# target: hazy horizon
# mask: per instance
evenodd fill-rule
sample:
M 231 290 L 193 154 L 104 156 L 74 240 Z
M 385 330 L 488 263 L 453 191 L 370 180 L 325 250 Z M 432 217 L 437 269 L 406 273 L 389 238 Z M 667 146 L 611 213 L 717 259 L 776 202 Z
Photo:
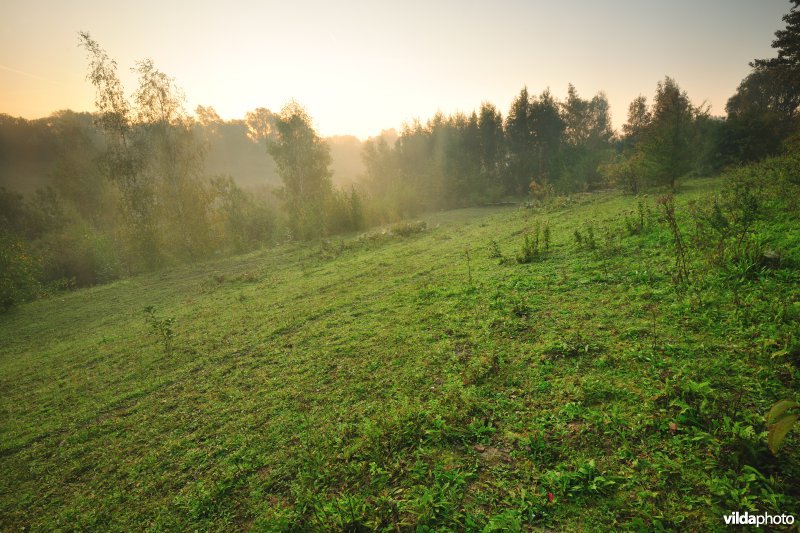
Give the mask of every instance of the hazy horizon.
M 119 6 L 84 0 L 67 5 L 51 2 L 12 2 L 5 7 L 6 30 L 0 38 L 0 112 L 30 119 L 44 117 L 57 110 L 94 111 L 94 88 L 86 79 L 87 53 L 78 46 L 78 31 L 88 31 L 118 63 L 119 73 L 129 94 L 136 84 L 129 70 L 139 59 L 150 58 L 186 92 L 186 111 L 193 112 L 197 105 L 213 106 L 224 120 L 242 119 L 247 111 L 263 106 L 276 111 L 293 98 L 306 107 L 323 136 L 352 135 L 362 140 L 417 118 L 423 121 L 437 113 L 471 112 L 484 101 L 493 102 L 504 115 L 523 85 L 535 95 L 548 88 L 561 100 L 571 82 L 584 98 L 603 90 L 609 99 L 615 129 L 625 122 L 629 102 L 641 93 L 651 99 L 657 82 L 666 75 L 675 78 L 696 105 L 707 100 L 714 115 L 724 115 L 725 102 L 749 70 L 748 61 L 775 55 L 769 45 L 791 3 L 782 0 L 690 3 L 686 0 L 667 5 L 619 0 L 602 5 L 567 6 L 544 3 L 504 2 L 487 7 L 474 2 L 444 2 L 431 7 L 415 2 L 392 7 L 364 2 L 333 6 L 318 1 L 289 5 L 269 3 L 258 6 L 204 5 L 188 10 L 151 1 Z

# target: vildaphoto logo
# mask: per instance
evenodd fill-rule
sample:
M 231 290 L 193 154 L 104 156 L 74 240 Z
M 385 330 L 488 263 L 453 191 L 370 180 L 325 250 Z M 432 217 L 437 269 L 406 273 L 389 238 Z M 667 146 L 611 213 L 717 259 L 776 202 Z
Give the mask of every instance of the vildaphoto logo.
M 783 514 L 781 515 L 771 515 L 767 513 L 757 514 L 752 514 L 748 512 L 741 513 L 739 512 L 734 512 L 730 514 L 723 516 L 724 521 L 726 525 L 754 525 L 758 527 L 766 525 L 793 525 L 795 522 L 795 516 Z

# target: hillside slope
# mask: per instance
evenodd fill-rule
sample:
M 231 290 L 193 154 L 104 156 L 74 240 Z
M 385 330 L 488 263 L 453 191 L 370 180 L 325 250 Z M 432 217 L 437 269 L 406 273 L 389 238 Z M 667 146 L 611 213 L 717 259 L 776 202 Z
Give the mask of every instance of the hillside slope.
M 572 198 L 545 209 L 502 208 L 461 210 L 425 217 L 426 227 L 410 224 L 322 245 L 286 245 L 244 256 L 139 277 L 30 303 L 0 317 L 0 524 L 5 529 L 188 529 L 389 528 L 425 525 L 438 529 L 601 528 L 722 528 L 722 515 L 736 510 L 800 513 L 800 439 L 791 434 L 776 459 L 766 449 L 763 415 L 776 400 L 796 394 L 799 376 L 796 365 L 775 355 L 777 313 L 798 313 L 798 270 L 786 267 L 762 271 L 740 291 L 731 291 L 695 257 L 692 287 L 675 290 L 671 233 L 657 221 L 655 201 L 641 199 L 643 230 L 626 232 L 624 218 L 638 218 L 637 199 L 610 193 Z M 551 247 L 526 265 L 516 262 L 526 233 L 548 223 Z M 713 180 L 691 181 L 677 197 L 680 206 L 719 187 Z M 797 236 L 799 223 L 790 221 L 779 232 Z M 594 250 L 587 242 L 589 224 L 597 240 Z

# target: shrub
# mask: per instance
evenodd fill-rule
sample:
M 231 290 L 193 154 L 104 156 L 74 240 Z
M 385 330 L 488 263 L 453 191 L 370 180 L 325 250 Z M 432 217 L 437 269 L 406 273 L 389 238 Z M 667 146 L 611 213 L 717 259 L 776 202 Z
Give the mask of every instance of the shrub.
M 689 272 L 687 254 L 687 248 L 684 242 L 680 228 L 677 221 L 674 198 L 670 193 L 659 198 L 658 203 L 662 206 L 664 217 L 672 234 L 674 246 L 675 259 L 676 263 L 674 278 L 676 285 L 689 281 Z
M 37 280 L 40 271 L 38 262 L 24 241 L 11 235 L 0 232 L 0 310 L 4 311 L 15 305 L 34 298 L 40 290 L 40 285 Z
M 173 328 L 175 317 L 160 318 L 156 316 L 154 306 L 148 306 L 143 309 L 146 315 L 146 322 L 150 325 L 152 333 L 162 344 L 166 353 L 171 353 L 173 341 L 176 335 Z
M 590 220 L 584 221 L 584 228 L 582 233 L 580 229 L 575 229 L 574 234 L 574 238 L 579 249 L 580 248 L 584 248 L 590 250 L 595 250 L 597 247 L 597 242 L 595 236 L 594 221 Z
M 637 199 L 637 211 L 626 214 L 624 218 L 625 229 L 630 236 L 644 234 L 648 229 L 652 227 L 652 212 L 650 206 L 647 202 L 646 197 Z
M 110 281 L 119 277 L 122 269 L 116 245 L 109 236 L 99 232 L 84 222 L 76 222 L 58 231 L 47 234 L 35 243 L 42 256 L 42 282 L 61 282 L 66 279 L 71 285 L 82 287 Z
M 412 235 L 418 233 L 424 232 L 427 228 L 427 223 L 423 221 L 419 221 L 415 222 L 405 222 L 399 223 L 393 226 L 391 232 L 395 234 L 403 237 L 407 237 Z

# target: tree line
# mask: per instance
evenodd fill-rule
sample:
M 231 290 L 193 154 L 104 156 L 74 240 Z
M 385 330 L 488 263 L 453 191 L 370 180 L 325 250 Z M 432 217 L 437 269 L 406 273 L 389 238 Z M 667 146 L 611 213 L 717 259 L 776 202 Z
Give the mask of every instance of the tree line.
M 712 117 L 707 106 L 694 104 L 673 78 L 658 81 L 651 104 L 643 95 L 631 101 L 626 122 L 619 133 L 612 129 L 608 100 L 602 92 L 585 99 L 572 84 L 561 101 L 548 90 L 532 95 L 524 86 L 504 114 L 488 101 L 471 113 L 437 114 L 425 122 L 411 121 L 397 135 L 385 134 L 364 143 L 362 152 L 364 172 L 359 181 L 343 188 L 332 183 L 331 147 L 318 135 L 306 110 L 293 101 L 276 113 L 260 107 L 241 121 L 223 122 L 211 107 L 198 107 L 193 118 L 183 108 L 184 97 L 172 80 L 147 59 L 134 65 L 139 85 L 128 98 L 117 75 L 117 65 L 86 32 L 79 35 L 89 61 L 88 79 L 96 89 L 96 113 L 60 112 L 47 119 L 46 127 L 0 116 L 0 149 L 8 156 L 11 145 L 32 156 L 33 165 L 45 165 L 56 179 L 27 197 L 0 188 L 0 265 L 4 273 L 0 302 L 3 308 L 42 292 L 44 287 L 90 285 L 170 264 L 243 251 L 288 240 L 312 240 L 408 217 L 427 211 L 523 199 L 542 202 L 552 195 L 617 187 L 635 193 L 652 186 L 675 188 L 683 176 L 713 174 L 725 167 L 757 160 L 796 147 L 799 73 L 800 0 L 792 0 L 792 9 L 784 18 L 787 28 L 776 33 L 777 57 L 751 62 L 752 70 L 726 104 L 727 118 Z M 266 176 L 275 176 L 273 189 L 245 190 L 227 174 L 209 172 L 209 159 L 214 159 L 220 170 L 234 163 L 229 154 L 248 154 L 244 159 Z

